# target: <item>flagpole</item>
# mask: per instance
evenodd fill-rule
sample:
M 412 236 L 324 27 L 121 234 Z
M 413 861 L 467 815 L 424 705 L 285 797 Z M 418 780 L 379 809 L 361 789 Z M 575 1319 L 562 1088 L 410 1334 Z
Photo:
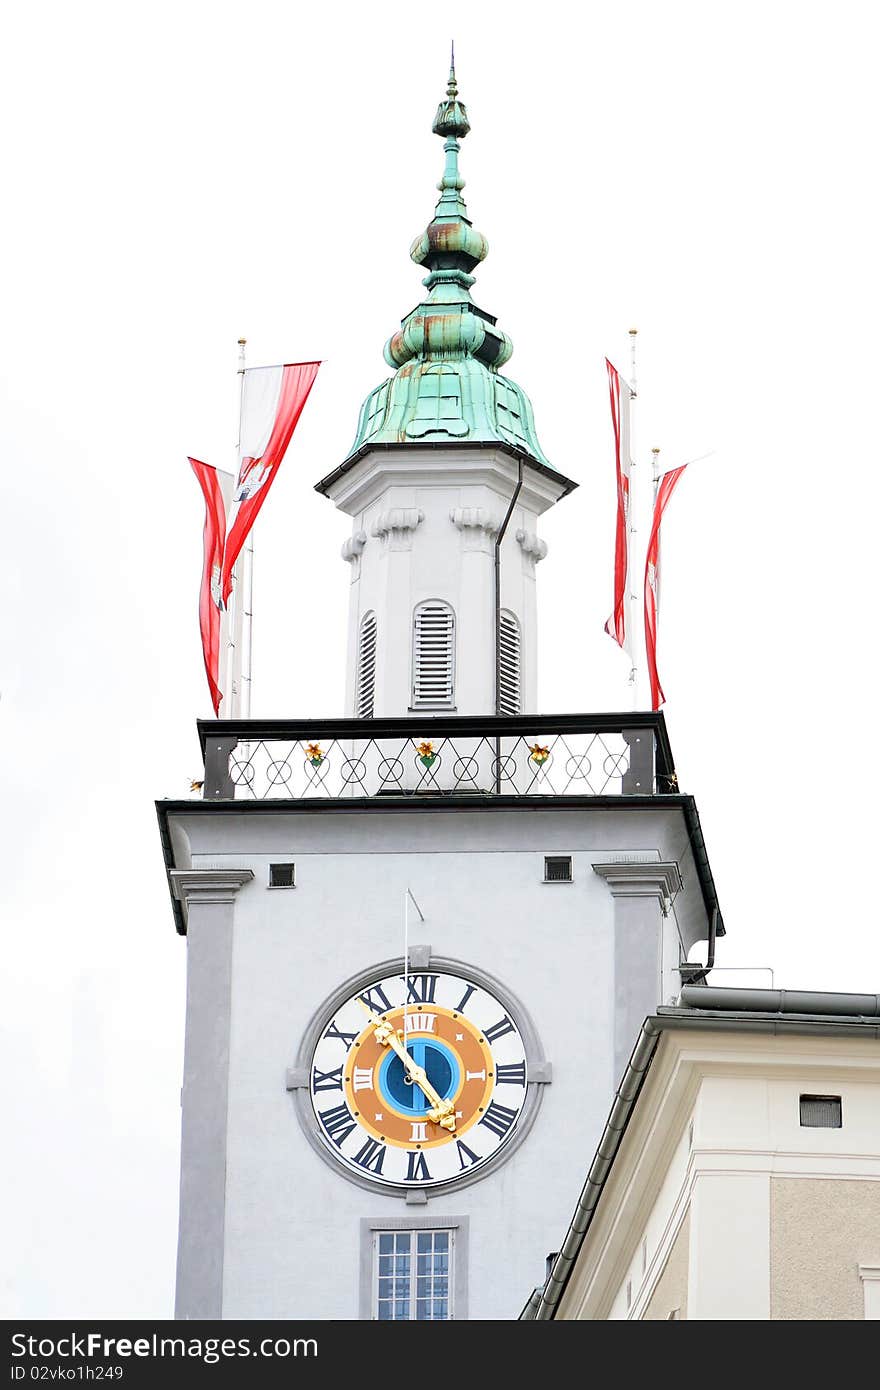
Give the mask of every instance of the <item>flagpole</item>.
M 242 718 L 249 719 L 251 714 L 253 616 L 254 526 L 251 526 L 246 542 L 243 561 L 242 584 L 242 636 L 241 691 L 240 701 Z M 239 370 L 241 386 L 240 403 L 243 399 L 245 365 L 244 348 L 246 340 L 240 339 L 240 361 Z M 239 440 L 239 453 L 241 441 L 241 404 L 240 407 Z
M 652 448 L 652 499 L 650 519 L 648 525 L 648 533 L 649 539 L 653 529 L 654 519 L 660 480 L 660 470 L 659 459 L 660 449 L 658 445 Z M 654 613 L 655 635 L 659 627 L 660 587 L 659 568 L 659 534 L 658 532 L 657 545 L 657 564 L 655 568 L 654 603 Z M 653 709 L 653 697 L 649 694 L 650 704 Z
M 241 718 L 250 719 L 251 708 L 253 612 L 253 573 L 254 561 L 253 526 L 248 535 L 243 558 L 242 589 L 242 653 L 241 676 Z
M 636 457 L 634 422 L 635 411 L 633 405 L 637 394 L 636 349 L 637 329 L 633 328 L 629 330 L 630 344 L 630 418 L 629 422 L 630 436 L 630 477 L 631 481 L 628 512 L 628 563 L 627 567 L 628 595 L 627 629 L 630 634 L 631 656 L 632 664 L 629 678 L 632 694 L 632 706 L 634 710 L 639 708 L 638 662 L 638 644 L 636 638 L 636 616 L 639 610 L 638 603 L 639 597 L 638 590 L 637 567 L 634 563 L 636 526 Z
M 240 718 L 242 713 L 241 670 L 241 634 L 238 630 L 241 626 L 243 596 L 239 594 L 239 577 L 233 569 L 233 582 L 228 605 L 228 628 L 226 674 L 226 689 L 229 693 L 227 707 L 224 713 L 226 718 Z M 238 343 L 239 351 L 237 373 L 239 377 L 239 395 L 238 428 L 235 449 L 234 488 L 237 488 L 240 468 L 240 459 L 246 338 L 239 338 Z

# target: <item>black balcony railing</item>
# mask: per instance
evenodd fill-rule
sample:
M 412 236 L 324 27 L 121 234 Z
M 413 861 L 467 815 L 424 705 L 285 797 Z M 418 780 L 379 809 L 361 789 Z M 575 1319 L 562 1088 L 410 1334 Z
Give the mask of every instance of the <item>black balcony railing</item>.
M 634 712 L 626 714 L 494 717 L 416 716 L 395 719 L 198 721 L 205 764 L 203 795 L 206 800 L 337 800 L 383 797 L 497 797 L 655 795 L 679 791 L 664 721 L 661 712 Z

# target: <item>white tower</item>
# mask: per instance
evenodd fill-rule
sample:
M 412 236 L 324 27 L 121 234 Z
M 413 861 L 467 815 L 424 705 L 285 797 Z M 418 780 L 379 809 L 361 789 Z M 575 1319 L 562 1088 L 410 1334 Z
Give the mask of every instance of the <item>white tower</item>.
M 362 409 L 355 441 L 344 463 L 316 486 L 354 521 L 341 554 L 352 565 L 345 712 L 353 718 L 456 712 L 468 715 L 534 713 L 537 705 L 535 568 L 548 549 L 537 533 L 538 517 L 576 485 L 550 467 L 538 442 L 526 393 L 497 370 L 512 356 L 512 342 L 470 298 L 471 270 L 488 254 L 488 243 L 469 221 L 458 166 L 459 141 L 470 129 L 453 70 L 432 129 L 445 140 L 446 161 L 434 220 L 411 248 L 412 259 L 430 271 L 423 282 L 428 293 L 386 345 L 385 358 L 397 373 L 370 393 Z
M 427 296 L 385 348 L 396 373 L 367 398 L 351 454 L 318 488 L 353 518 L 347 719 L 203 721 L 204 798 L 157 805 L 177 928 L 188 943 L 176 1317 L 183 1319 L 297 1318 L 436 1321 L 516 1319 L 563 1233 L 643 1019 L 677 995 L 692 945 L 722 927 L 695 803 L 679 791 L 662 713 L 538 715 L 536 709 L 534 565 L 544 552 L 537 518 L 573 486 L 543 458 L 525 393 L 498 372 L 512 345 L 470 298 L 471 272 L 488 248 L 466 217 L 457 165 L 458 139 L 469 129 L 453 76 L 433 127 L 447 142 L 438 214 L 411 254 L 428 267 Z

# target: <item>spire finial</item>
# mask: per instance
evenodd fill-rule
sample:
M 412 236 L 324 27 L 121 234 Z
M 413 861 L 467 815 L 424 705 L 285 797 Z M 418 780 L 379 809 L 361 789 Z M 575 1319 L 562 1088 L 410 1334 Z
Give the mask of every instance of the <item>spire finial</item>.
M 466 109 L 463 103 L 458 100 L 458 86 L 455 71 L 454 42 L 451 51 L 450 68 L 446 95 L 446 99 L 439 104 L 432 128 L 434 133 L 445 138 L 464 138 L 470 129 Z

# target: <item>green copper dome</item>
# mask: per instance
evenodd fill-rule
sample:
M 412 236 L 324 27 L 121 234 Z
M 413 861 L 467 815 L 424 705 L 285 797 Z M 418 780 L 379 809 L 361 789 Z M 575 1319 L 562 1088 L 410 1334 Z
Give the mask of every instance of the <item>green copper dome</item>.
M 524 452 L 545 468 L 550 466 L 537 440 L 530 400 L 517 384 L 498 373 L 514 351 L 510 338 L 497 327 L 495 318 L 472 303 L 473 270 L 488 254 L 488 241 L 472 226 L 462 194 L 464 183 L 458 168 L 459 143 L 470 130 L 466 109 L 458 97 L 453 61 L 445 99 L 439 105 L 432 129 L 444 140 L 445 162 L 434 219 L 411 246 L 410 257 L 429 272 L 423 282 L 428 294 L 405 319 L 384 348 L 385 359 L 397 372 L 369 394 L 362 408 L 356 437 L 347 459 L 373 444 L 444 443 L 455 441 L 502 443 Z

